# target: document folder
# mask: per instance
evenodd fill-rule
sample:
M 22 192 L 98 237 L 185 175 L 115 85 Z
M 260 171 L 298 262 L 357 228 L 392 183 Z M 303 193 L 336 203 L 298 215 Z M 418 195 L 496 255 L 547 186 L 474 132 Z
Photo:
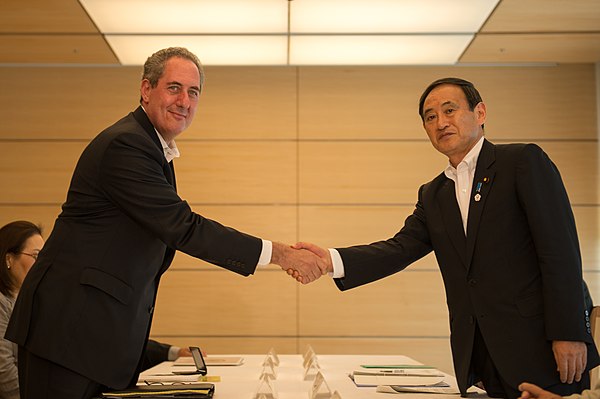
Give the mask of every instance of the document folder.
M 139 386 L 130 389 L 111 391 L 102 393 L 101 398 L 109 399 L 128 398 L 159 398 L 198 399 L 209 399 L 213 397 L 214 391 L 214 384 L 202 383 L 200 384 L 186 384 L 164 385 L 153 385 Z

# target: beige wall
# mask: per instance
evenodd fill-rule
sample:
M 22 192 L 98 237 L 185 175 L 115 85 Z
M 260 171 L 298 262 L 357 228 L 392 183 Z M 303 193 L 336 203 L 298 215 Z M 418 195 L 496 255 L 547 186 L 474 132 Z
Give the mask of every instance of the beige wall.
M 585 273 L 593 295 L 600 302 L 599 190 L 597 112 L 595 65 L 537 67 L 207 67 L 207 84 L 194 125 L 177 141 L 183 156 L 175 162 L 179 192 L 199 213 L 264 238 L 292 243 L 298 240 L 313 241 L 326 246 L 340 246 L 374 241 L 394 235 L 413 208 L 419 186 L 440 172 L 447 161 L 429 145 L 417 113 L 418 96 L 427 84 L 442 76 L 459 76 L 474 81 L 488 106 L 487 137 L 496 142 L 522 141 L 539 143 L 559 166 L 572 202 L 579 230 Z M 265 353 L 271 346 L 282 353 L 298 353 L 310 342 L 318 353 L 372 353 L 407 354 L 448 371 L 452 370 L 448 338 L 449 331 L 443 286 L 434 258 L 430 255 L 399 275 L 341 294 L 327 277 L 310 286 L 300 286 L 273 265 L 246 279 L 179 253 L 171 270 L 166 273 L 161 286 L 152 333 L 158 339 L 182 345 L 198 344 L 210 353 Z M 72 171 L 81 150 L 94 135 L 138 105 L 139 68 L 19 68 L 1 68 L 0 81 L 0 180 L 3 186 L 0 201 L 0 224 L 19 218 L 43 223 L 48 233 L 64 199 Z

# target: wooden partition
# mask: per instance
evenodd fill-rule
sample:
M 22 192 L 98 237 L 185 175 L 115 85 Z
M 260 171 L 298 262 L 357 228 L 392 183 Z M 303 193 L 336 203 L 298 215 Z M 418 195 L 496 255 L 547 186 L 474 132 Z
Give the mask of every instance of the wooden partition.
M 569 193 L 578 226 L 585 273 L 593 295 L 600 302 L 599 172 L 595 74 L 593 65 L 562 65 L 545 67 L 206 67 L 207 81 L 194 124 L 177 141 L 183 157 L 175 161 L 179 192 L 198 213 L 260 237 L 291 243 L 304 239 L 326 246 L 343 246 L 385 239 L 397 232 L 414 206 L 419 186 L 439 174 L 447 160 L 432 148 L 422 128 L 417 109 L 419 95 L 430 82 L 442 76 L 460 76 L 476 83 L 488 108 L 487 137 L 494 142 L 538 142 L 559 166 Z M 265 353 L 272 347 L 282 353 L 297 353 L 310 343 L 318 353 L 406 354 L 452 372 L 444 289 L 434 256 L 429 255 L 400 274 L 341 294 L 327 276 L 310 286 L 299 286 L 274 264 L 261 269 L 246 279 L 180 253 L 161 283 L 152 334 L 156 339 L 181 345 L 198 344 L 210 353 Z M 137 106 L 140 68 L 89 67 L 83 68 L 52 67 L 38 68 L 3 68 L 0 77 L 0 180 L 2 184 L 0 224 L 21 218 L 43 223 L 48 235 L 66 195 L 70 177 L 80 153 L 90 138 Z

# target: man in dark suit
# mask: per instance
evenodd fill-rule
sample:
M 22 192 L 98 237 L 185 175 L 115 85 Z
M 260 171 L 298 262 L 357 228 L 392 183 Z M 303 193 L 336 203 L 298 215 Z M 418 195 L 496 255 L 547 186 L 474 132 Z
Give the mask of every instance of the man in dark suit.
M 447 78 L 432 83 L 420 98 L 419 111 L 425 129 L 434 147 L 449 158 L 449 164 L 444 172 L 420 188 L 415 210 L 406 220 L 403 228 L 393 238 L 372 244 L 327 251 L 310 243 L 298 243 L 296 247 L 309 249 L 321 256 L 324 267 L 331 272 L 339 289 L 346 290 L 396 273 L 434 250 L 445 285 L 451 330 L 451 344 L 456 377 L 463 397 L 471 385 L 482 383 L 490 396 L 512 398 L 519 397 L 518 385 L 524 380 L 531 381 L 549 390 L 562 395 L 581 391 L 589 385 L 588 370 L 600 363 L 589 329 L 589 316 L 584 304 L 581 258 L 574 219 L 567 194 L 556 166 L 538 146 L 531 144 L 494 145 L 484 138 L 486 107 L 474 85 L 461 79 Z
M 140 107 L 99 134 L 84 150 L 75 169 L 65 203 L 45 246 L 23 284 L 5 336 L 19 345 L 19 375 L 22 398 L 77 399 L 94 397 L 103 387 L 124 388 L 136 382 L 149 333 L 159 280 L 170 265 L 176 249 L 245 276 L 253 274 L 258 264 L 274 263 L 298 270 L 308 281 L 319 277 L 322 273 L 313 267 L 318 258 L 306 250 L 302 253 L 282 244 L 263 240 L 222 225 L 193 212 L 187 203 L 177 195 L 172 158 L 179 156 L 174 139 L 190 125 L 195 114 L 204 79 L 200 63 L 196 56 L 183 48 L 169 48 L 157 52 L 146 60 L 141 86 Z

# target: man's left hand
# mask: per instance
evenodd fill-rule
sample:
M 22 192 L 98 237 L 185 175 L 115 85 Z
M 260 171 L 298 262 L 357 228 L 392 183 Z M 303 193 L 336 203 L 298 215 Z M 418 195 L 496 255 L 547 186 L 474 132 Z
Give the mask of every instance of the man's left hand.
M 579 382 L 585 369 L 587 362 L 587 348 L 585 342 L 567 341 L 553 341 L 552 346 L 558 370 L 560 374 L 560 378 L 561 382 L 570 384 L 574 381 Z

